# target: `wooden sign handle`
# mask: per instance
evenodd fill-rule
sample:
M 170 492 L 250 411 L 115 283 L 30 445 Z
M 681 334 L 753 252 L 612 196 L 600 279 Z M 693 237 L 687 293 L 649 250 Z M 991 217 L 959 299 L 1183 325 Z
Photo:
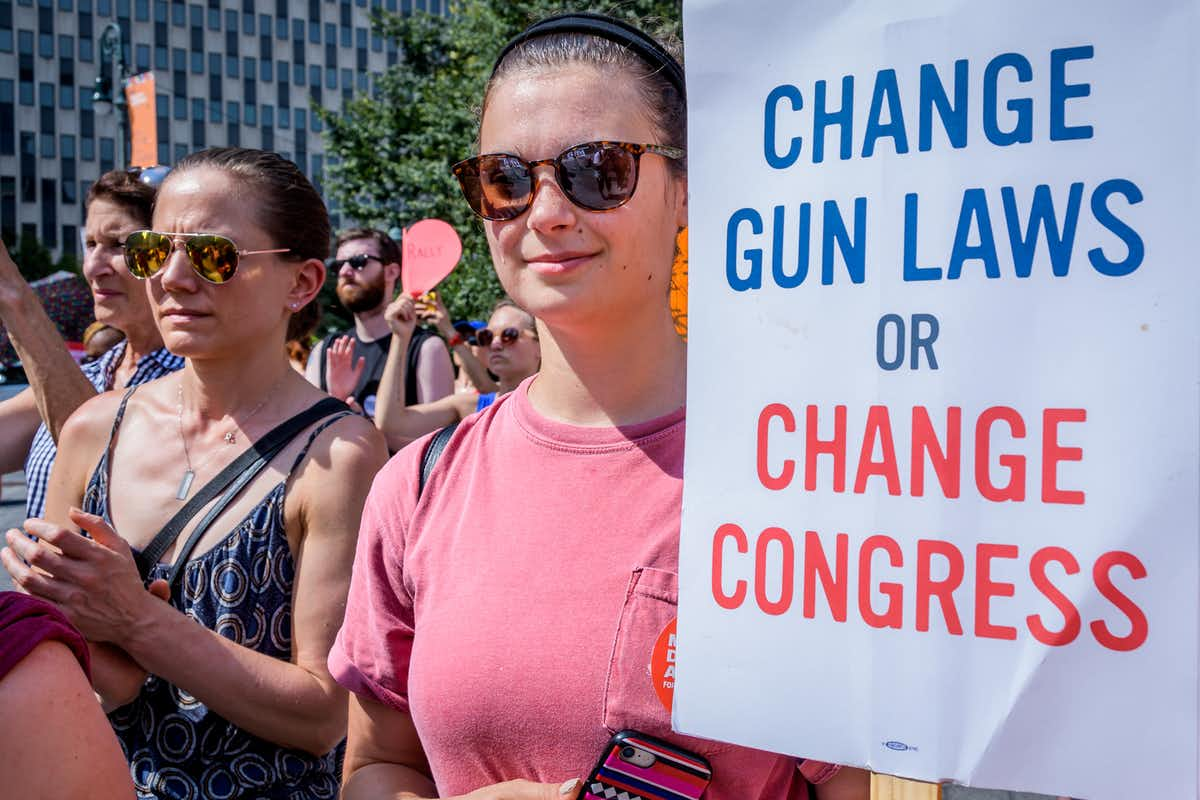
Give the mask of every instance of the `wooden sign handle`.
M 871 800 L 941 800 L 941 790 L 938 784 L 913 781 L 886 775 L 871 773 Z

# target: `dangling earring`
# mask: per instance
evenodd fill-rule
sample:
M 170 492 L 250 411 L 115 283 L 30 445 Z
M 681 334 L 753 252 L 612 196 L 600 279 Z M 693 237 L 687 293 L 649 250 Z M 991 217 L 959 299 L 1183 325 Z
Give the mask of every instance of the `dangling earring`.
M 687 229 L 685 225 L 678 233 L 676 239 L 676 250 L 671 272 L 669 299 L 670 308 L 675 328 L 679 336 L 686 342 L 687 338 L 688 314 L 688 246 Z

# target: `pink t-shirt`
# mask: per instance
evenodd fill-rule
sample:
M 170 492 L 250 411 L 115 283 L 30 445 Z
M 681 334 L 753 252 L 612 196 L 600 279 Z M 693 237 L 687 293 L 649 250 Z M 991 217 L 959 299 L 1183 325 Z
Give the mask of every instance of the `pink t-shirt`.
M 669 713 L 654 690 L 650 670 L 651 652 L 660 633 L 675 616 L 684 434 L 684 411 L 624 429 L 578 427 L 544 418 L 529 404 L 528 382 L 459 426 L 418 502 L 415 493 L 424 439 L 401 451 L 378 475 L 365 506 L 345 621 L 328 660 L 332 675 L 349 690 L 411 714 L 441 795 L 462 793 L 516 777 L 551 783 L 588 775 L 613 732 L 632 728 L 673 742 L 709 758 L 715 772 L 706 800 L 779 800 L 805 797 L 805 785 L 792 758 L 672 734 Z

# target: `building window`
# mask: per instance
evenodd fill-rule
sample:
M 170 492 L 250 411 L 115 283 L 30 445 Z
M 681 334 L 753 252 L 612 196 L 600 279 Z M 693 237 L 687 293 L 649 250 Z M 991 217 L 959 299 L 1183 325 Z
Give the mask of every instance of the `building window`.
M 134 6 L 134 19 L 140 22 L 145 22 L 149 21 L 150 17 L 149 0 L 136 0 Z
M 286 108 L 290 107 L 290 89 L 286 84 L 278 83 L 277 100 L 277 104 L 282 108 Z
M 311 86 L 319 86 L 321 82 L 321 68 L 317 65 L 311 65 L 308 70 L 309 74 L 309 79 L 308 84 Z
M 41 182 L 42 196 L 41 200 L 42 212 L 42 243 L 51 248 L 57 247 L 58 243 L 57 201 L 56 180 L 44 178 Z
M 145 44 L 137 44 L 135 47 L 135 68 L 138 73 L 150 71 L 150 46 Z
M 232 122 L 227 124 L 227 146 L 236 147 L 240 146 L 240 127 Z
M 206 16 L 206 25 L 209 31 L 218 31 L 220 28 L 221 15 L 219 9 L 215 8 L 208 8 Z
M 249 35 L 254 35 L 256 31 L 255 20 L 255 16 L 252 5 L 249 9 L 244 9 L 242 13 L 242 24 L 243 32 Z
M 100 145 L 99 149 L 100 153 L 100 173 L 110 172 L 114 168 L 115 148 L 114 139 L 109 137 L 100 137 L 99 141 Z
M 278 61 L 276 67 L 277 76 L 279 84 L 286 84 L 289 79 L 289 71 L 287 63 L 283 61 Z
M 326 23 L 324 26 L 324 42 L 326 46 L 326 50 L 327 56 L 330 51 L 329 48 L 336 44 L 337 29 L 335 24 L 331 23 Z
M 273 128 L 263 125 L 261 137 L 261 148 L 265 150 L 274 150 L 274 132 Z
M 187 145 L 180 143 L 174 144 L 174 157 L 173 161 L 176 163 L 188 155 L 188 149 Z
M 165 25 L 168 21 L 168 3 L 164 0 L 154 0 L 154 23 Z
M 235 57 L 239 56 L 239 37 L 236 28 L 226 29 L 225 40 L 225 51 L 227 55 Z
M 277 116 L 277 123 L 279 128 L 284 129 L 289 129 L 290 125 L 290 110 L 287 108 L 279 108 Z
M 260 45 L 260 53 L 259 57 L 262 61 L 266 62 L 273 59 L 273 44 L 269 34 L 264 31 L 259 37 Z
M 14 98 L 15 86 L 12 80 L 0 79 L 0 155 L 15 155 L 15 107 Z
M 16 179 L 12 176 L 2 176 L 0 180 L 0 234 L 10 249 L 15 247 L 17 224 L 17 204 Z
M 240 124 L 240 107 L 238 103 L 233 101 L 226 102 L 226 121 L 233 124 Z
M 240 77 L 239 69 L 240 65 L 240 61 L 236 55 L 225 55 L 226 67 L 226 76 L 230 78 L 236 78 Z
M 260 61 L 260 80 L 264 82 L 269 82 L 273 81 L 273 62 L 267 58 Z
M 288 33 L 288 20 L 286 16 L 281 16 L 276 18 L 275 23 L 275 38 L 286 41 Z
M 186 11 L 185 4 L 180 0 L 172 0 L 171 9 L 171 22 L 173 26 L 183 27 L 186 23 Z
M 170 146 L 169 142 L 160 139 L 157 149 L 157 159 L 159 164 L 170 164 Z
M 257 59 L 250 57 L 244 57 L 242 68 L 247 79 L 252 79 L 256 76 L 257 70 Z
M 37 185 L 36 180 L 36 142 L 34 133 L 23 130 L 20 134 L 21 188 L 21 201 L 28 203 L 36 202 Z
M 262 119 L 262 125 L 265 127 L 274 127 L 274 107 L 269 105 L 263 105 L 261 109 Z
M 326 88 L 333 89 L 337 89 L 337 69 L 331 65 L 326 67 L 325 72 L 325 84 Z
M 306 84 L 305 77 L 305 68 L 303 64 L 298 63 L 293 65 L 293 84 L 298 87 L 302 87 Z
M 248 71 L 243 83 L 243 101 L 248 104 L 252 104 L 257 103 L 257 84 L 253 79 L 252 75 Z
M 243 123 L 250 126 L 257 126 L 257 105 L 248 103 L 243 105 Z
M 307 112 L 303 109 L 296 109 L 293 114 L 294 118 L 294 126 L 297 131 L 298 136 L 307 129 Z
M 77 227 L 73 225 L 62 225 L 62 234 L 63 238 L 62 242 L 63 254 L 76 257 L 78 253 L 79 239 Z M 72 187 L 71 191 L 74 195 L 74 182 L 72 182 Z
M 238 14 L 236 10 L 228 9 L 224 12 L 225 22 L 225 29 L 236 33 L 238 30 Z
M 200 5 L 192 4 L 188 6 L 188 13 L 189 23 L 191 26 L 198 27 L 203 25 L 203 9 Z

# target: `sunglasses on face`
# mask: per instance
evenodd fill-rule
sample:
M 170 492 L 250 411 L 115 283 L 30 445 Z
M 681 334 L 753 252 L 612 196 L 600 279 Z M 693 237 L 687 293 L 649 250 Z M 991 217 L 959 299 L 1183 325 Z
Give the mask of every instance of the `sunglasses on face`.
M 369 254 L 357 254 L 355 255 L 340 259 L 332 257 L 327 259 L 325 263 L 328 271 L 335 272 L 340 271 L 341 267 L 347 264 L 356 271 L 361 271 L 372 260 L 378 261 L 382 262 L 380 258 Z
M 607 211 L 620 207 L 632 197 L 637 186 L 640 158 L 645 152 L 673 159 L 683 159 L 684 150 L 672 146 L 605 141 L 595 141 L 572 146 L 553 158 L 529 162 L 515 155 L 503 153 L 479 155 L 455 164 L 452 169 L 472 210 L 482 218 L 493 221 L 510 220 L 522 215 L 532 203 L 536 185 L 533 169 L 541 165 L 553 165 L 558 185 L 570 201 L 581 208 L 596 211 Z
M 285 253 L 290 252 L 290 248 L 282 248 L 262 250 L 239 250 L 233 240 L 219 234 L 191 233 L 174 233 L 170 234 L 147 230 L 130 233 L 124 243 L 124 258 L 129 271 L 137 278 L 148 279 L 160 271 L 178 246 L 177 240 L 182 240 L 182 246 L 195 273 L 204 280 L 214 284 L 222 284 L 231 280 L 236 273 L 241 256 Z
M 488 328 L 483 328 L 477 331 L 474 336 L 475 343 L 479 346 L 485 347 L 490 347 L 494 341 L 498 338 L 502 346 L 505 347 L 512 345 L 518 340 L 521 334 L 520 328 L 512 327 L 507 327 L 497 334 Z

